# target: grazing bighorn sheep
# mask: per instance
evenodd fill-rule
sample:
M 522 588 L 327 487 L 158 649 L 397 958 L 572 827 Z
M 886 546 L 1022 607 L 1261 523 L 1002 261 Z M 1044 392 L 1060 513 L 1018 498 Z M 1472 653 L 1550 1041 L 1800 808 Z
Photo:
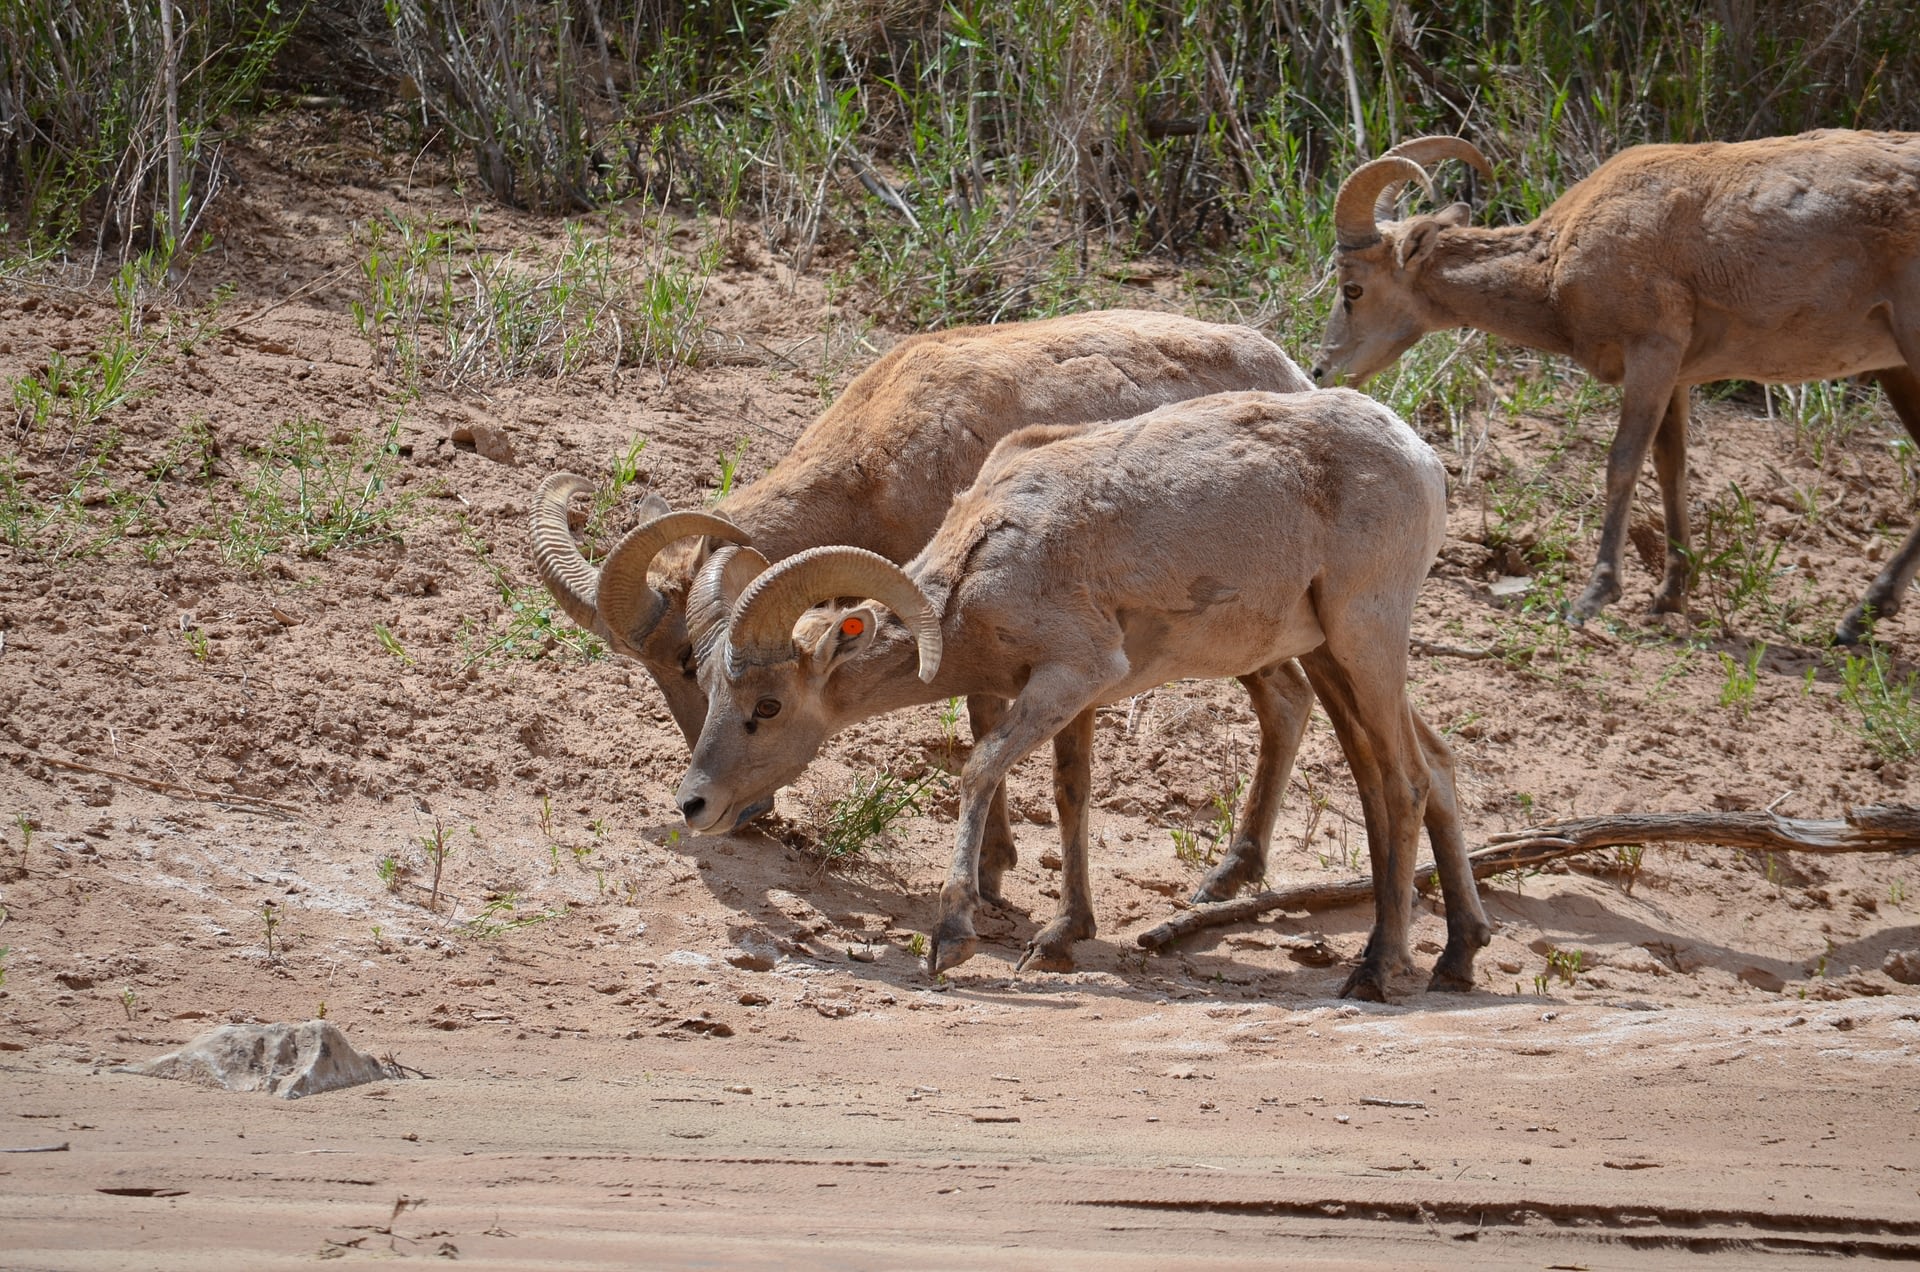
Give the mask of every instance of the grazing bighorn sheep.
M 1465 203 L 1402 221 L 1378 222 L 1398 189 L 1411 182 L 1431 190 L 1423 166 L 1456 157 L 1490 175 L 1488 161 L 1469 143 L 1453 137 L 1416 138 L 1353 171 L 1337 195 L 1335 267 L 1340 289 L 1313 376 L 1323 382 L 1343 370 L 1361 383 L 1433 330 L 1468 325 L 1535 349 L 1571 357 L 1602 382 L 1623 385 L 1622 420 L 1608 453 L 1604 523 L 1591 581 L 1572 607 L 1576 621 L 1592 617 L 1620 595 L 1620 561 L 1634 485 L 1651 445 L 1669 544 L 1654 611 L 1685 612 L 1689 538 L 1685 461 L 1689 389 L 1696 383 L 1732 378 L 1787 382 L 1870 373 L 1878 379 L 1908 431 L 1920 442 L 1920 134 L 1828 131 L 1730 144 L 1637 146 L 1621 152 L 1573 187 L 1529 225 L 1473 228 Z M 1920 527 L 1915 528 L 1835 634 L 1842 644 L 1859 641 L 1872 621 L 1894 615 L 1920 564 Z
M 969 484 L 995 443 L 1012 431 L 1036 423 L 1069 423 L 1129 417 L 1166 403 L 1229 389 L 1305 390 L 1311 386 L 1298 366 L 1272 342 L 1249 328 L 1148 311 L 1112 310 L 1013 324 L 958 329 L 906 338 L 859 375 L 764 478 L 721 500 L 710 512 L 674 512 L 655 494 L 640 505 L 644 521 L 623 539 L 598 572 L 584 559 L 568 528 L 567 501 L 590 484 L 573 474 L 553 474 L 541 486 L 531 515 L 533 554 L 542 581 L 569 617 L 647 667 L 690 746 L 698 738 L 706 709 L 685 619 L 689 585 L 715 542 L 747 543 L 774 561 L 822 543 L 847 543 L 902 562 L 921 549 L 939 525 L 954 494 Z M 985 850 L 982 886 L 997 903 L 1001 874 L 1015 859 L 1003 795 L 996 792 Z M 968 704 L 976 736 L 993 727 L 1004 704 L 976 696 Z M 762 810 L 742 807 L 742 821 Z
M 1380 999 L 1390 975 L 1411 966 L 1408 938 L 1415 846 L 1434 770 L 1450 781 L 1443 741 L 1418 723 L 1405 694 L 1407 647 L 1414 599 L 1445 533 L 1445 474 L 1431 450 L 1389 411 L 1359 394 L 1341 390 L 1287 394 L 1233 392 L 1174 404 L 1129 421 L 1026 429 L 1003 440 L 927 546 L 905 569 L 856 547 L 816 547 L 768 568 L 743 548 L 718 555 L 698 582 L 701 637 L 713 646 L 699 666 L 709 697 L 706 721 L 678 796 L 694 831 L 719 829 L 799 775 L 828 736 L 864 718 L 961 693 L 1014 700 L 1001 720 L 979 740 L 963 768 L 956 848 L 927 962 L 935 974 L 965 961 L 978 946 L 972 923 L 988 800 L 1016 761 L 1052 737 L 1063 846 L 1061 911 L 1029 942 L 1020 966 L 1071 967 L 1071 945 L 1095 932 L 1086 858 L 1094 708 L 1179 677 L 1240 676 L 1263 714 L 1262 766 L 1252 785 L 1266 833 L 1285 782 L 1267 703 L 1282 697 L 1305 723 L 1296 658 L 1333 722 L 1360 789 L 1374 876 L 1377 915 L 1365 954 L 1341 992 Z M 1435 972 L 1436 987 L 1465 988 L 1489 930 L 1459 836 L 1436 838 L 1450 937 Z

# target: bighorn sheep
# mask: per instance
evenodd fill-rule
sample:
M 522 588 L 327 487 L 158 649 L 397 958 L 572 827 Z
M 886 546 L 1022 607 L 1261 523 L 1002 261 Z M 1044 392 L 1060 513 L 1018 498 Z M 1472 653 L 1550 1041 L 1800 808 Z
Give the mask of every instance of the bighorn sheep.
M 1304 390 L 1311 386 L 1298 366 L 1272 342 L 1249 328 L 1148 311 L 1112 310 L 1016 324 L 958 329 L 906 338 L 859 375 L 765 477 L 722 500 L 709 512 L 674 512 L 655 494 L 640 505 L 644 522 L 626 535 L 598 572 L 584 559 L 568 528 L 567 501 L 590 484 L 574 474 L 554 474 L 542 484 L 533 506 L 531 536 L 538 575 L 569 618 L 645 665 L 691 747 L 707 711 L 685 622 L 689 584 L 716 542 L 747 544 L 774 561 L 822 543 L 846 543 L 904 562 L 928 542 L 956 492 L 968 486 L 994 444 L 1014 430 L 1036 423 L 1068 423 L 1129 417 L 1166 403 L 1229 389 Z M 1015 858 L 1003 797 L 996 792 L 984 854 L 983 888 L 997 902 L 1000 876 Z M 968 703 L 976 736 L 993 727 L 1004 704 L 975 696 Z M 743 822 L 762 810 L 742 807 Z
M 1445 533 L 1445 476 L 1434 453 L 1392 413 L 1356 392 L 1228 393 L 1174 404 L 1129 421 L 1026 429 L 1003 440 L 927 546 L 905 569 L 856 547 L 816 547 L 769 568 L 746 549 L 725 549 L 700 576 L 696 624 L 712 651 L 699 662 L 709 708 L 679 800 L 694 831 L 719 830 L 802 772 L 827 737 L 864 718 L 961 693 L 1014 701 L 963 765 L 956 848 L 927 962 L 935 974 L 965 961 L 977 948 L 972 922 L 989 797 L 1018 759 L 1052 737 L 1063 844 L 1062 909 L 1029 943 L 1020 966 L 1070 967 L 1072 943 L 1095 933 L 1086 859 L 1094 708 L 1178 677 L 1240 676 L 1262 710 L 1263 748 L 1247 819 L 1269 834 L 1292 747 L 1268 727 L 1280 699 L 1302 725 L 1308 703 L 1296 658 L 1332 720 L 1360 790 L 1374 874 L 1377 914 L 1366 952 L 1342 993 L 1382 998 L 1389 975 L 1406 968 L 1415 845 L 1431 784 L 1454 810 L 1445 744 L 1417 721 L 1404 692 L 1413 601 Z M 1458 834 L 1436 838 L 1450 937 L 1435 972 L 1436 988 L 1471 986 L 1473 956 L 1490 934 Z
M 1607 460 L 1605 516 L 1594 570 L 1572 613 L 1576 621 L 1594 616 L 1620 595 L 1620 562 L 1634 485 L 1651 445 L 1669 544 L 1654 611 L 1685 612 L 1689 538 L 1685 461 L 1689 389 L 1695 383 L 1732 378 L 1784 382 L 1872 373 L 1909 431 L 1920 442 L 1920 134 L 1828 131 L 1731 144 L 1645 145 L 1623 151 L 1573 187 L 1529 225 L 1473 228 L 1465 203 L 1402 221 L 1378 222 L 1403 184 L 1429 186 L 1424 166 L 1455 157 L 1490 175 L 1490 165 L 1475 147 L 1456 137 L 1411 140 L 1353 171 L 1337 194 L 1335 268 L 1340 290 L 1313 376 L 1322 383 L 1343 370 L 1360 383 L 1391 363 L 1423 334 L 1446 327 L 1471 326 L 1526 346 L 1571 357 L 1602 382 L 1623 385 L 1622 417 Z M 1856 643 L 1872 621 L 1894 615 L 1920 563 L 1918 526 L 1839 626 L 1836 641 Z

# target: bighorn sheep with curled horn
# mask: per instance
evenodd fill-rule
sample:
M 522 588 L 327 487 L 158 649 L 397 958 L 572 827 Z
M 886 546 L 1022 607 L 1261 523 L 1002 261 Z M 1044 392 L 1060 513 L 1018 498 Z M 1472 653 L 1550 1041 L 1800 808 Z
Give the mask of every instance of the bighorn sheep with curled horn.
M 1094 708 L 1179 677 L 1239 676 L 1254 695 L 1264 739 L 1247 815 L 1265 843 L 1310 700 L 1299 667 L 1331 718 L 1360 790 L 1374 875 L 1377 914 L 1365 954 L 1342 993 L 1380 999 L 1390 975 L 1407 968 L 1413 855 L 1430 788 L 1456 822 L 1446 745 L 1414 715 L 1406 695 L 1406 657 L 1414 599 L 1445 533 L 1445 474 L 1431 450 L 1389 411 L 1356 392 L 1227 393 L 1166 406 L 1134 420 L 1028 429 L 1004 439 L 925 549 L 904 569 L 858 547 L 816 547 L 769 568 L 740 549 L 718 554 L 699 583 L 727 611 L 724 623 L 700 622 L 715 647 L 700 665 L 709 708 L 679 800 L 694 831 L 717 830 L 800 774 L 828 736 L 864 718 L 961 693 L 1013 700 L 1004 717 L 979 740 L 963 768 L 956 848 L 927 962 L 934 974 L 964 962 L 977 948 L 972 922 L 989 798 L 1018 759 L 1053 738 L 1063 846 L 1061 911 L 1029 942 L 1020 966 L 1071 967 L 1071 945 L 1095 932 L 1086 858 Z M 1434 836 L 1450 930 L 1434 987 L 1465 988 L 1489 931 L 1459 836 Z
M 1112 310 L 1016 324 L 958 329 L 906 338 L 859 375 L 764 478 L 721 500 L 710 512 L 673 512 L 657 494 L 641 503 L 643 522 L 621 540 L 598 571 L 584 559 L 568 527 L 567 500 L 591 485 L 574 474 L 556 473 L 542 484 L 531 511 L 533 556 L 542 581 L 569 617 L 647 667 L 691 747 L 707 712 L 686 620 L 690 584 L 716 543 L 746 544 L 773 561 L 821 544 L 846 543 L 904 562 L 927 544 L 956 492 L 968 486 L 996 441 L 1022 426 L 1130 417 L 1165 403 L 1230 389 L 1305 390 L 1311 384 L 1284 351 L 1252 329 L 1148 311 Z M 996 791 L 986 839 L 982 883 L 990 899 L 999 902 L 999 878 L 1016 857 L 1002 794 Z M 1004 704 L 976 695 L 968 703 L 976 736 L 992 728 Z M 745 806 L 736 811 L 744 823 L 763 809 Z
M 1571 188 L 1529 225 L 1471 227 L 1467 204 L 1383 224 L 1395 190 L 1410 182 L 1431 190 L 1424 167 L 1455 157 L 1490 175 L 1490 164 L 1473 145 L 1453 137 L 1416 138 L 1353 171 L 1337 195 L 1335 269 L 1340 289 L 1313 376 L 1323 383 L 1342 371 L 1361 382 L 1392 363 L 1423 334 L 1447 327 L 1472 326 L 1528 347 L 1571 357 L 1602 382 L 1623 385 L 1621 420 L 1607 459 L 1605 515 L 1593 575 L 1572 609 L 1576 621 L 1594 616 L 1620 595 L 1620 563 L 1635 482 L 1650 447 L 1662 495 L 1668 550 L 1654 611 L 1685 612 L 1689 539 L 1685 468 L 1689 389 L 1696 383 L 1733 378 L 1788 382 L 1872 373 L 1911 435 L 1920 442 L 1920 134 L 1827 131 L 1730 144 L 1650 145 L 1626 149 Z M 1915 528 L 1835 633 L 1839 643 L 1857 643 L 1873 621 L 1894 615 L 1920 564 L 1920 527 Z

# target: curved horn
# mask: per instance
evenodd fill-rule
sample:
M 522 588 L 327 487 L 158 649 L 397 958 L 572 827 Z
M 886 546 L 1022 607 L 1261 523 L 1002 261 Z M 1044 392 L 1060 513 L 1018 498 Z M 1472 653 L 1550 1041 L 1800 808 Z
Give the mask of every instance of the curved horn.
M 1406 158 L 1428 170 L 1444 159 L 1457 159 L 1468 164 L 1490 180 L 1493 175 L 1492 166 L 1480 150 L 1463 138 L 1449 135 L 1435 135 L 1408 139 L 1390 149 L 1383 157 Z
M 593 489 L 587 478 L 568 472 L 556 472 L 545 479 L 538 490 L 530 516 L 531 547 L 536 570 L 543 584 L 570 619 L 582 628 L 606 635 L 597 610 L 597 575 L 574 542 L 568 522 L 567 504 L 572 495 Z
M 619 541 L 602 564 L 597 597 L 598 616 L 611 635 L 637 650 L 665 614 L 668 601 L 647 583 L 647 574 L 655 557 L 665 546 L 680 539 L 704 534 L 734 544 L 746 544 L 750 536 L 727 520 L 706 512 L 670 512 L 633 528 Z
M 841 546 L 814 548 L 786 559 L 754 580 L 736 604 L 727 638 L 729 673 L 737 674 L 739 665 L 772 665 L 796 657 L 793 629 L 800 616 L 815 603 L 841 596 L 869 597 L 884 604 L 914 632 L 919 658 L 919 678 L 931 683 L 942 658 L 942 636 L 938 615 L 913 580 L 893 562 L 865 549 Z
M 1490 181 L 1493 175 L 1491 164 L 1477 148 L 1462 138 L 1449 135 L 1434 135 L 1409 139 L 1391 148 L 1382 158 L 1406 158 L 1428 170 L 1438 163 L 1448 159 L 1457 159 L 1471 166 Z M 1395 217 L 1398 199 L 1405 183 L 1396 180 L 1384 188 L 1375 200 L 1374 213 L 1376 221 Z
M 693 644 L 696 664 L 704 664 L 726 631 L 734 603 L 752 581 L 769 568 L 767 559 L 751 547 L 725 547 L 716 552 L 696 577 L 689 591 L 687 603 L 687 629 Z
M 1433 194 L 1430 180 L 1419 164 L 1399 155 L 1374 159 L 1360 166 L 1343 182 L 1336 197 L 1334 213 L 1337 246 L 1344 249 L 1365 248 L 1379 240 L 1374 207 L 1377 198 L 1390 183 L 1416 182 L 1431 198 Z

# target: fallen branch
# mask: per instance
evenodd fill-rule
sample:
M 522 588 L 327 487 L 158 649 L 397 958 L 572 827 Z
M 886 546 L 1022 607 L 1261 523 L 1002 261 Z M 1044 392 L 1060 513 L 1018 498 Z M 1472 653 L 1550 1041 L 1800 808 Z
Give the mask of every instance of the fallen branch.
M 150 778 L 100 767 L 81 762 L 61 759 L 36 752 L 18 752 L 8 758 L 40 762 L 59 769 L 98 775 L 113 780 L 133 783 L 171 796 L 215 803 L 240 811 L 264 812 L 299 820 L 305 813 L 295 806 L 252 796 L 206 791 L 180 783 Z
M 1576 854 L 1625 845 L 1668 842 L 1701 842 L 1755 850 L 1833 853 L 1920 851 L 1920 807 L 1905 805 L 1868 805 L 1848 809 L 1844 820 L 1789 818 L 1766 812 L 1628 814 L 1567 820 L 1495 835 L 1485 847 L 1469 855 L 1473 876 L 1481 879 Z M 1191 908 L 1136 936 L 1138 946 L 1155 951 L 1202 929 L 1247 921 L 1275 910 L 1309 911 L 1368 901 L 1374 896 L 1370 879 L 1355 879 L 1304 885 Z M 1416 886 L 1425 893 L 1431 889 L 1437 866 L 1429 859 L 1415 867 Z
M 1454 657 L 1470 660 L 1482 660 L 1498 657 L 1498 651 L 1478 647 L 1449 645 L 1430 641 L 1414 636 L 1409 643 L 1411 652 L 1424 655 Z

